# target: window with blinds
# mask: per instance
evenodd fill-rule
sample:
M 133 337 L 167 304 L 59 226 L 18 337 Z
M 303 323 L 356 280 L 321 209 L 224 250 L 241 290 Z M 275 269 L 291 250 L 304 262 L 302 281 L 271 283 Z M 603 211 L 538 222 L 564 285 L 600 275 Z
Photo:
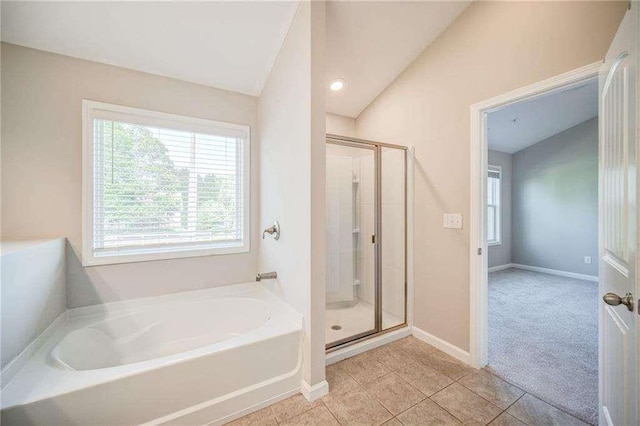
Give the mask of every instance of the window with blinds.
M 249 127 L 85 101 L 85 171 L 85 219 L 83 258 L 84 264 L 101 264 L 244 252 L 249 250 L 248 232 L 249 202 Z
M 487 181 L 488 185 L 487 190 L 487 240 L 489 245 L 496 245 L 501 243 L 501 167 L 497 166 L 488 166 L 488 177 Z

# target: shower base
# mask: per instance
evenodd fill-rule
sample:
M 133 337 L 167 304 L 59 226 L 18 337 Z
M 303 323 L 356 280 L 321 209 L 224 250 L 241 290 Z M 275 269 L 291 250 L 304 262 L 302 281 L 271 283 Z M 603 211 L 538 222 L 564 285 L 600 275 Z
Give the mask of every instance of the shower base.
M 326 309 L 325 330 L 325 342 L 327 344 L 365 332 L 374 328 L 374 309 L 373 305 L 360 301 L 352 307 L 338 308 L 333 308 L 329 307 Z M 388 312 L 383 311 L 383 329 L 387 329 L 401 324 L 404 322 L 402 318 L 395 316 Z

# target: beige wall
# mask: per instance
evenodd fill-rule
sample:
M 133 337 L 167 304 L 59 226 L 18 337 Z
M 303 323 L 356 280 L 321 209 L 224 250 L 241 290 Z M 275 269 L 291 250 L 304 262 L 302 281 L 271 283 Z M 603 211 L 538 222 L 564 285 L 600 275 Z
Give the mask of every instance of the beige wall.
M 257 116 L 257 98 L 176 80 L 2 43 L 1 71 L 2 97 L 2 238 L 42 238 L 62 236 L 67 237 L 73 250 L 68 250 L 68 306 L 73 307 L 110 301 L 162 294 L 252 280 L 256 274 L 258 221 L 257 162 L 258 147 Z M 249 125 L 252 129 L 252 250 L 247 254 L 216 256 L 80 268 L 82 208 L 82 148 L 81 101 L 87 99 L 165 112 Z
M 329 134 L 352 137 L 355 137 L 355 119 L 348 117 L 340 115 L 328 113 L 326 115 L 326 133 Z
M 324 226 L 313 227 L 314 223 L 324 223 L 324 194 L 325 158 L 324 145 L 325 123 L 323 100 L 325 96 L 323 74 L 321 82 L 316 81 L 318 73 L 322 74 L 322 55 L 322 51 L 316 50 L 324 46 L 321 40 L 312 41 L 313 34 L 324 37 L 324 2 L 301 2 L 259 100 L 260 140 L 260 192 L 261 196 L 260 225 L 263 229 L 278 219 L 283 233 L 278 241 L 268 237 L 260 241 L 259 260 L 260 272 L 277 271 L 279 280 L 265 281 L 266 285 L 304 316 L 304 352 L 303 379 L 310 387 L 324 381 L 324 307 L 325 295 L 324 276 Z
M 492 2 L 478 1 L 469 6 L 439 38 L 433 43 L 357 118 L 356 127 L 358 137 L 416 146 L 415 203 L 415 276 L 414 325 L 465 350 L 469 349 L 469 231 L 466 225 L 463 230 L 443 229 L 442 213 L 463 213 L 465 225 L 469 219 L 470 104 L 602 59 L 624 14 L 627 2 Z

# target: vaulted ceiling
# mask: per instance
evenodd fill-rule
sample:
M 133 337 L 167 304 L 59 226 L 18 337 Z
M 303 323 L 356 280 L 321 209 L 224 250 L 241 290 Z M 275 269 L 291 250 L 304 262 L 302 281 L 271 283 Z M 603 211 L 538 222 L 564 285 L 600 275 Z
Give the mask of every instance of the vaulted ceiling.
M 297 3 L 284 1 L 212 2 L 173 1 L 167 2 L 128 1 L 120 2 L 87 2 L 79 1 L 59 2 L 1 1 L 1 36 L 3 41 L 33 48 L 104 63 L 252 95 L 259 95 L 265 83 L 295 13 Z
M 220 1 L 202 2 L 180 1 L 89 2 L 79 1 L 1 1 L 1 37 L 3 41 L 33 48 L 197 83 L 256 96 L 260 94 L 299 4 L 295 1 Z M 356 118 L 467 6 L 471 1 L 363 1 L 333 0 L 327 2 L 327 61 L 328 83 L 333 79 L 342 79 L 347 84 L 341 92 L 328 92 L 328 112 Z
M 489 149 L 512 154 L 579 124 L 598 115 L 598 81 L 595 79 L 591 81 L 568 90 L 540 97 L 527 101 L 519 102 L 490 113 L 488 117 L 488 135 Z
M 470 3 L 470 1 L 357 1 L 339 0 L 327 2 L 327 75 L 329 82 L 334 79 L 341 79 L 345 81 L 345 88 L 338 92 L 330 92 L 328 100 L 328 112 L 355 118 L 432 42 L 437 38 Z

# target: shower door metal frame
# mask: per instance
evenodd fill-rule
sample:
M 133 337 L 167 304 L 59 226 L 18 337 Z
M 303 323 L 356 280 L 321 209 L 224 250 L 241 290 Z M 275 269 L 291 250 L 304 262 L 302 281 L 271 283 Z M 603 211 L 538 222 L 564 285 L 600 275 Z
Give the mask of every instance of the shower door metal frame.
M 328 353 L 360 342 L 407 326 L 408 311 L 407 307 L 408 301 L 407 271 L 408 241 L 407 237 L 408 219 L 407 211 L 408 195 L 407 171 L 408 165 L 407 147 L 399 145 L 329 134 L 325 138 L 328 144 L 353 147 L 364 149 L 373 149 L 375 166 L 374 217 L 375 228 L 374 241 L 375 245 L 374 258 L 375 269 L 374 274 L 374 291 L 375 295 L 374 320 L 374 329 L 353 335 L 330 343 L 325 345 L 326 351 Z M 398 149 L 403 151 L 404 157 L 404 289 L 404 314 L 402 323 L 387 329 L 383 329 L 382 294 L 382 202 L 382 148 Z

